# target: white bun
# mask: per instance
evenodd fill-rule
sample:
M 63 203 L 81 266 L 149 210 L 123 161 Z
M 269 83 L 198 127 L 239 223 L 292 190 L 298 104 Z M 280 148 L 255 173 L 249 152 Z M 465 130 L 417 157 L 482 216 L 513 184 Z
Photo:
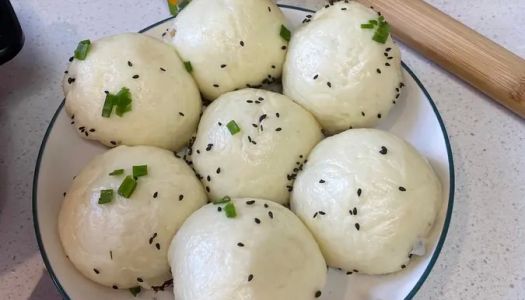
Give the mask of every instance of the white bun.
M 371 127 L 387 115 L 399 95 L 402 76 L 400 65 L 400 51 L 390 36 L 384 45 L 373 40 L 374 29 L 362 29 L 360 25 L 378 17 L 374 11 L 352 0 L 350 3 L 338 2 L 317 12 L 309 22 L 293 34 L 283 71 L 283 86 L 284 94 L 295 100 L 313 113 L 328 133 L 337 133 L 352 127 Z
M 229 219 L 224 212 L 224 204 L 219 205 L 209 204 L 197 211 L 185 222 L 172 241 L 169 251 L 169 259 L 173 274 L 175 299 L 180 300 L 269 300 L 314 299 L 316 294 L 324 286 L 326 279 L 326 265 L 321 253 L 311 234 L 296 216 L 283 206 L 267 200 L 247 198 L 232 200 L 235 205 L 237 216 Z
M 222 94 L 235 89 L 247 87 L 256 87 L 263 83 L 273 82 L 276 78 L 280 77 L 288 43 L 280 36 L 281 25 L 285 24 L 284 15 L 276 5 L 270 0 L 193 0 L 182 11 L 173 22 L 174 35 L 172 42 L 183 60 L 191 62 L 193 69 L 192 74 L 196 80 L 203 95 L 210 100 L 214 100 Z
M 161 285 L 171 278 L 167 257 L 168 246 L 175 233 L 189 215 L 206 203 L 206 194 L 190 168 L 181 160 L 176 158 L 170 151 L 148 146 L 119 146 L 93 159 L 74 180 L 64 200 L 59 215 L 58 226 L 60 238 L 64 249 L 70 260 L 81 273 L 90 279 L 105 286 L 120 288 L 129 288 L 139 285 L 146 288 Z M 129 199 L 119 196 L 117 191 L 125 175 L 117 176 L 107 175 L 115 169 L 125 169 L 127 175 L 131 175 L 131 166 L 147 164 L 148 175 L 139 177 L 136 189 Z M 105 204 L 97 204 L 102 189 L 113 189 L 115 197 L 112 202 Z
M 374 129 L 353 129 L 325 139 L 314 148 L 303 171 L 297 177 L 291 199 L 291 208 L 302 220 L 312 232 L 320 246 L 328 265 L 350 271 L 355 270 L 369 274 L 383 274 L 397 271 L 405 267 L 409 262 L 409 254 L 414 246 L 427 235 L 441 206 L 442 200 L 441 186 L 438 178 L 426 160 L 409 144 L 392 134 Z
M 205 111 L 200 122 L 192 157 L 195 169 L 202 178 L 212 200 L 228 195 L 235 197 L 249 197 L 264 198 L 281 203 L 287 203 L 294 178 L 311 149 L 319 142 L 322 136 L 318 123 L 310 113 L 283 95 L 263 90 L 245 89 L 225 94 L 212 103 Z M 233 136 L 226 126 L 233 119 L 242 130 Z
M 153 38 L 141 34 L 127 33 L 104 38 L 93 42 L 85 60 L 74 59 L 69 66 L 63 84 L 66 101 L 65 107 L 79 133 L 85 138 L 97 140 L 106 145 L 113 146 L 120 144 L 131 145 L 150 145 L 175 150 L 187 143 L 196 128 L 201 110 L 201 101 L 198 89 L 190 74 L 186 71 L 182 62 L 173 47 Z M 102 110 L 107 91 L 116 95 L 124 86 L 130 90 L 132 101 L 132 110 L 119 117 L 114 110 L 109 118 L 102 117 Z

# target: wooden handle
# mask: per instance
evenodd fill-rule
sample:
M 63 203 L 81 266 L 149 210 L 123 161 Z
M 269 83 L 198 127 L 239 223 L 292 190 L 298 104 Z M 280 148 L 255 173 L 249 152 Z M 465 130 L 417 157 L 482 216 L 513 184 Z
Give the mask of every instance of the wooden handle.
M 456 75 L 523 118 L 525 118 L 525 60 L 514 54 L 421 0 L 357 0 L 367 6 L 371 6 L 382 14 L 391 25 L 393 34 L 403 42 L 421 53 L 447 70 Z

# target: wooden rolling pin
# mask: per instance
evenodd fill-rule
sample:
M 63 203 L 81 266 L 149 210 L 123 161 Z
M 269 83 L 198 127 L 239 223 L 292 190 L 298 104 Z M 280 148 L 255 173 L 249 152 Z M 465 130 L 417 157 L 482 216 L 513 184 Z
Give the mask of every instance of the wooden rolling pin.
M 421 0 L 357 0 L 367 6 L 371 6 L 383 15 L 391 26 L 394 36 L 426 57 L 467 82 L 521 117 L 525 119 L 525 60 L 514 54 L 435 8 Z

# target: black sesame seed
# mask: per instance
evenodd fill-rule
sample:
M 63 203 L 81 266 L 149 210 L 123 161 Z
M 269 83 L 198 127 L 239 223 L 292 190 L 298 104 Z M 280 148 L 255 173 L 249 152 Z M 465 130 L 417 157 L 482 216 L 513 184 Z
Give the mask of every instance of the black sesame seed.
M 114 285 L 111 287 L 114 289 L 118 289 L 118 286 Z
M 180 194 L 179 197 L 179 201 L 182 201 L 184 199 L 184 195 L 182 194 Z
M 276 113 L 276 117 L 279 118 L 280 116 L 280 114 L 278 113 Z
M 323 293 L 319 290 L 315 292 L 315 298 L 319 298 L 322 294 Z
M 210 151 L 212 149 L 213 145 L 213 143 L 212 145 L 211 143 L 207 145 L 206 150 L 206 151 Z
M 274 65 L 272 65 L 271 68 L 274 69 L 277 67 Z
M 325 180 L 321 179 L 320 181 L 319 179 L 319 183 L 325 183 Z
M 246 246 L 241 242 L 240 242 L 236 244 L 238 245 L 236 246 L 242 247 Z
M 221 212 L 222 210 L 222 209 L 219 205 L 217 208 L 218 212 Z
M 111 250 L 109 251 L 110 257 L 111 261 L 113 259 L 113 255 Z
M 350 216 L 351 215 L 353 215 L 353 210 L 351 208 L 349 211 Z
M 354 273 L 357 273 L 360 272 L 356 269 L 353 270 Z
M 222 126 L 222 123 L 220 122 L 217 123 L 219 124 L 217 125 Z
M 185 116 L 184 113 L 180 112 L 179 113 L 180 116 Z
M 348 271 L 347 270 L 346 275 L 350 275 L 354 273 L 350 271 Z
M 248 276 L 248 282 L 251 282 L 253 280 L 254 276 L 255 275 L 251 274 Z
M 379 152 L 380 154 L 385 155 L 386 155 L 388 150 L 387 149 L 385 146 L 381 146 L 381 150 Z
M 198 148 L 196 151 L 197 154 L 200 154 L 200 150 Z
M 166 69 L 161 67 L 160 66 L 160 70 L 164 72 L 166 71 Z
M 406 188 L 402 186 L 401 187 L 400 185 L 399 190 L 404 192 L 405 190 L 406 192 Z
M 149 242 L 149 244 L 152 244 L 153 240 L 157 237 L 157 233 L 156 232 L 150 237 Z
M 315 81 L 317 79 L 319 75 L 317 73 L 313 78 Z
M 63 194 L 64 198 L 65 197 L 67 193 L 65 191 Z
M 217 84 L 213 84 L 213 87 L 218 88 L 220 86 Z
M 284 45 L 280 48 L 283 50 L 286 50 L 287 48 L 288 47 Z
M 143 279 L 139 277 L 138 276 L 136 280 L 139 282 L 143 282 Z
M 386 62 L 388 63 L 385 63 L 385 66 L 388 66 L 386 67 L 390 66 L 390 63 Z
M 207 181 L 210 182 L 211 180 L 211 178 L 209 174 L 207 177 Z
M 268 116 L 265 114 L 261 115 L 259 118 L 259 122 L 261 122 Z
M 254 123 L 252 123 L 252 127 L 257 128 L 258 128 L 258 125 Z
M 401 94 L 396 94 L 395 98 L 398 99 L 400 95 Z
M 388 60 L 390 60 L 394 58 L 390 56 L 391 57 L 387 57 Z
M 357 209 L 355 206 L 353 209 L 353 214 L 356 215 L 357 215 Z
M 254 200 L 250 200 L 245 202 L 247 203 L 245 204 L 250 205 L 252 205 L 256 202 Z
M 221 170 L 221 169 L 219 166 L 216 171 L 217 174 L 220 174 Z
M 158 196 L 158 192 L 154 192 L 153 197 L 153 198 L 157 198 Z
M 272 219 L 273 219 L 273 212 L 269 211 L 268 212 L 268 216 Z
M 158 243 L 156 243 L 155 246 L 157 249 L 158 250 L 160 250 L 160 244 Z
M 376 71 L 378 74 L 381 74 L 381 69 L 377 68 Z
M 389 47 L 384 50 L 387 52 L 391 51 L 391 48 Z
M 85 131 L 84 133 L 86 137 L 89 136 L 89 135 L 88 131 Z
M 406 268 L 406 265 L 402 264 L 404 265 L 401 265 L 401 267 L 402 269 Z
M 348 8 L 344 7 L 340 9 L 343 11 L 348 10 L 346 9 Z
M 241 40 L 240 43 L 240 44 L 243 48 L 245 44 L 244 41 Z
M 330 89 L 332 87 L 331 82 L 327 82 L 327 85 Z
M 408 257 L 408 258 L 412 258 L 413 254 L 409 254 Z
M 97 274 L 99 274 L 100 273 L 98 269 L 94 268 L 93 271 Z
M 97 130 L 93 129 L 90 129 L 89 132 L 95 132 Z
M 355 223 L 355 227 L 359 232 L 360 228 L 360 227 L 359 223 Z
M 260 224 L 261 223 L 260 219 L 256 218 L 254 218 L 254 220 L 256 224 Z
M 389 54 L 385 52 L 384 55 L 386 58 L 387 56 L 388 58 Z
M 208 193 L 210 192 L 210 189 L 207 185 L 206 188 L 205 188 Z
M 219 67 L 224 68 L 228 65 L 224 64 L 220 64 L 222 65 Z
M 323 211 L 322 211 L 317 212 L 321 215 L 325 215 L 327 214 Z
M 128 61 L 127 63 L 129 67 L 132 67 L 133 65 L 131 61 Z
M 71 84 L 74 82 L 75 82 L 75 78 L 69 77 L 68 79 L 68 83 Z
M 117 145 L 117 142 L 115 141 L 110 141 L 110 144 L 115 145 Z
M 268 11 L 271 12 L 271 9 L 268 5 Z
M 281 131 L 283 129 L 279 127 L 274 130 L 276 131 Z
M 246 100 L 247 103 L 253 103 L 253 100 Z
M 139 77 L 140 76 L 136 74 L 131 77 L 134 79 L 138 79 Z
M 67 69 L 65 72 L 64 70 L 64 74 L 68 74 L 68 73 Z
M 362 192 L 361 188 L 358 188 L 357 191 L 358 198 L 360 196 Z
M 379 118 L 379 119 L 383 116 L 380 114 L 381 113 L 377 114 L 377 118 Z
M 316 218 L 318 214 L 318 212 L 315 212 L 313 216 L 313 218 Z

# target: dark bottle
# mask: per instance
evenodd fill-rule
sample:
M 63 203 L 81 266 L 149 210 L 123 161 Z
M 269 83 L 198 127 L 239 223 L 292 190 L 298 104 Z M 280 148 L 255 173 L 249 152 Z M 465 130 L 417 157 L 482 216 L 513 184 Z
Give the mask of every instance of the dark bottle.
M 15 13 L 11 5 L 9 0 L 0 0 L 0 65 L 10 60 L 18 54 L 22 47 L 24 42 L 24 38 L 22 30 Z

